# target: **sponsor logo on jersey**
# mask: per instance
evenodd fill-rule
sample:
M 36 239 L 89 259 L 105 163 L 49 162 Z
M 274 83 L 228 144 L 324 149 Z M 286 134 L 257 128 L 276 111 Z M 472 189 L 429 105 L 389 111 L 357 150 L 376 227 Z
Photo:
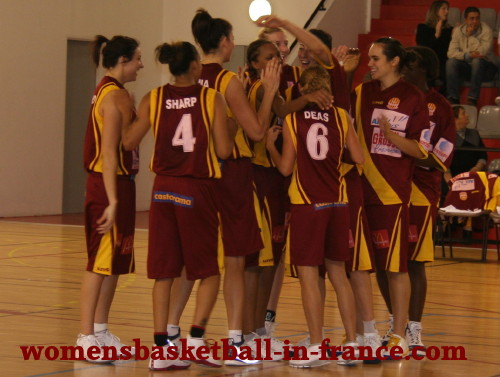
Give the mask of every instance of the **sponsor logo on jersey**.
M 177 194 L 175 193 L 159 191 L 153 191 L 153 201 L 156 202 L 172 203 L 172 204 L 185 207 L 192 208 L 194 203 L 194 198 Z
M 468 196 L 467 192 L 460 192 L 459 195 L 460 200 L 465 201 L 467 200 Z
M 124 237 L 123 238 L 123 234 L 118 234 L 117 239 L 117 246 L 120 250 L 120 254 L 125 255 L 133 254 L 132 253 L 134 249 L 133 247 L 134 237 L 131 235 Z
M 377 127 L 373 129 L 373 134 L 372 136 L 370 152 L 373 154 L 378 154 L 385 155 L 393 157 L 401 157 L 402 155 L 401 151 L 392 143 L 387 139 L 385 137 L 383 133 L 380 128 Z M 403 137 L 406 135 L 402 132 L 394 131 L 399 135 Z
M 467 179 L 461 179 L 454 182 L 453 181 L 452 187 L 452 191 L 471 191 L 475 190 L 475 182 L 474 178 L 471 178 Z
M 400 103 L 400 99 L 396 97 L 393 97 L 388 101 L 387 108 L 394 110 L 398 108 Z
M 373 231 L 371 232 L 372 236 L 372 240 L 376 249 L 381 249 L 388 248 L 390 245 L 388 234 L 388 231 L 385 229 L 381 229 L 383 230 L 379 230 Z
M 433 116 L 436 109 L 436 105 L 433 103 L 428 103 L 427 105 L 429 113 L 429 116 Z
M 314 204 L 314 209 L 316 210 L 320 210 L 333 207 L 344 207 L 348 205 L 347 203 L 335 203 L 331 202 L 329 203 L 318 203 Z
M 441 161 L 443 162 L 447 160 L 451 154 L 454 148 L 454 144 L 443 138 L 440 138 L 437 143 L 433 151 L 434 155 Z
M 408 240 L 409 242 L 414 243 L 418 241 L 418 233 L 416 225 L 412 224 L 411 223 L 409 227 Z
M 373 111 L 371 119 L 371 126 L 379 126 L 379 119 L 385 116 L 391 125 L 391 129 L 399 131 L 405 131 L 407 127 L 408 119 L 409 121 L 409 116 L 403 113 L 398 112 L 390 110 L 375 108 Z
M 349 239 L 348 244 L 349 246 L 347 247 L 351 248 L 354 248 L 354 241 L 351 229 L 349 229 Z

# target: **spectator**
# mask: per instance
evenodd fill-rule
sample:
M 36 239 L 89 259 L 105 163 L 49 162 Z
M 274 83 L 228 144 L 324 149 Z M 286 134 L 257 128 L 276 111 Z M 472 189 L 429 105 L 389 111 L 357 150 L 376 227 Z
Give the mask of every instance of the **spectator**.
M 461 173 L 482 171 L 486 168 L 487 153 L 483 151 L 465 151 L 455 150 L 453 159 L 450 168 L 445 174 L 446 183 L 453 177 Z M 454 106 L 453 110 L 455 118 L 455 125 L 457 132 L 455 143 L 455 147 L 484 147 L 483 142 L 477 130 L 466 128 L 466 127 L 469 122 L 469 117 L 462 106 Z
M 475 106 L 479 97 L 481 84 L 483 81 L 493 79 L 496 68 L 493 62 L 494 60 L 492 45 L 492 31 L 490 27 L 484 23 L 480 21 L 480 13 L 478 8 L 474 7 L 467 7 L 464 13 L 465 22 L 453 30 L 452 37 L 448 51 L 448 59 L 446 66 L 447 97 L 451 104 L 459 104 L 459 88 L 461 78 L 470 79 L 470 90 L 468 95 L 467 104 Z
M 448 22 L 449 5 L 448 1 L 437 0 L 433 2 L 430 7 L 426 17 L 425 23 L 419 24 L 417 28 L 416 39 L 417 45 L 429 47 L 437 54 L 439 61 L 439 74 L 438 79 L 441 86 L 441 92 L 445 93 L 446 89 L 446 74 L 445 70 L 446 64 L 448 58 L 447 54 L 451 39 L 452 27 Z M 431 86 L 436 86 L 437 83 L 435 79 Z

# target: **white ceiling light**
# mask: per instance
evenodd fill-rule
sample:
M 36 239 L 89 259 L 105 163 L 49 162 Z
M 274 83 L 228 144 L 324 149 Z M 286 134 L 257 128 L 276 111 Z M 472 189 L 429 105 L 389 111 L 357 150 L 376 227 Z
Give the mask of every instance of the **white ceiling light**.
M 264 15 L 270 15 L 271 13 L 271 6 L 268 0 L 253 0 L 249 7 L 249 14 L 252 21 L 255 21 L 260 17 Z

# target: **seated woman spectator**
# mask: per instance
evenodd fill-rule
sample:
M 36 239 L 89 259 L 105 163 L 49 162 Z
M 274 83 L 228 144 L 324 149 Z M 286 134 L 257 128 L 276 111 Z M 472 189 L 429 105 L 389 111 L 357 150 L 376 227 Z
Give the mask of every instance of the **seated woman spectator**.
M 425 23 L 419 24 L 417 28 L 416 37 L 417 45 L 428 47 L 435 51 L 439 59 L 440 69 L 438 78 L 442 93 L 445 94 L 446 87 L 445 76 L 445 69 L 447 58 L 447 53 L 451 39 L 452 27 L 447 20 L 449 9 L 449 5 L 448 1 L 437 0 L 432 3 L 426 17 Z M 435 80 L 433 84 L 434 87 L 437 83 Z

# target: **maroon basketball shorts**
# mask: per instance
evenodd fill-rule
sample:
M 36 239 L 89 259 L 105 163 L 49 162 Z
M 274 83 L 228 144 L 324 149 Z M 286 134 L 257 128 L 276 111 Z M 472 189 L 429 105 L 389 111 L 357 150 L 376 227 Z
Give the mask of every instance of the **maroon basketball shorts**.
M 346 272 L 361 270 L 364 271 L 370 271 L 374 269 L 375 265 L 374 256 L 368 222 L 364 208 L 363 199 L 362 182 L 357 169 L 352 169 L 346 174 L 345 179 L 349 204 L 350 219 L 349 242 L 349 246 L 351 254 L 350 260 L 346 262 Z
M 409 210 L 407 204 L 396 204 L 392 205 L 375 205 L 365 206 L 366 211 L 369 224 L 376 263 L 379 270 L 386 270 L 392 272 L 408 272 L 408 265 L 409 249 L 408 240 L 409 218 Z
M 105 275 L 115 275 L 131 273 L 135 271 L 134 250 L 134 240 L 136 204 L 136 195 L 134 178 L 130 176 L 117 176 L 117 194 L 118 202 L 115 223 L 110 231 L 104 234 L 97 233 L 97 221 L 102 215 L 108 204 L 108 200 L 105 189 L 102 174 L 92 172 L 87 175 L 85 207 L 84 212 L 88 262 L 86 270 Z
M 174 177 L 157 175 L 154 181 L 149 220 L 149 242 L 147 263 L 148 277 L 152 279 L 171 278 L 180 276 L 183 267 L 185 266 L 188 280 L 194 280 L 208 277 L 219 273 L 217 254 L 219 220 L 217 214 L 215 191 L 215 179 L 201 179 L 186 177 Z
M 325 258 L 335 261 L 348 261 L 350 257 L 348 237 L 349 229 L 349 209 L 347 204 L 338 204 L 331 203 L 327 204 L 299 205 L 291 205 L 291 215 L 289 233 L 289 239 L 290 257 L 291 264 L 299 266 L 321 266 L 324 262 Z
M 220 214 L 222 229 L 222 238 L 225 256 L 245 256 L 254 253 L 258 253 L 264 246 L 259 225 L 257 218 L 258 214 L 258 203 L 255 202 L 253 175 L 252 165 L 249 158 L 241 158 L 234 160 L 228 160 L 224 161 L 222 169 L 222 178 L 216 181 L 217 203 Z
M 410 261 L 411 260 L 422 262 L 430 261 L 434 261 L 434 248 L 433 233 L 438 209 L 436 205 L 418 206 L 410 205 L 409 248 Z
M 273 167 L 265 167 L 253 164 L 254 176 L 254 180 L 262 218 L 262 226 L 269 228 L 261 233 L 269 236 L 263 238 L 265 246 L 272 249 L 272 260 L 268 265 L 278 265 L 282 257 L 286 238 L 285 235 L 285 216 L 287 205 L 288 197 L 285 185 L 285 179 L 277 169 Z M 252 254 L 247 257 L 246 267 L 259 265 L 259 257 Z

